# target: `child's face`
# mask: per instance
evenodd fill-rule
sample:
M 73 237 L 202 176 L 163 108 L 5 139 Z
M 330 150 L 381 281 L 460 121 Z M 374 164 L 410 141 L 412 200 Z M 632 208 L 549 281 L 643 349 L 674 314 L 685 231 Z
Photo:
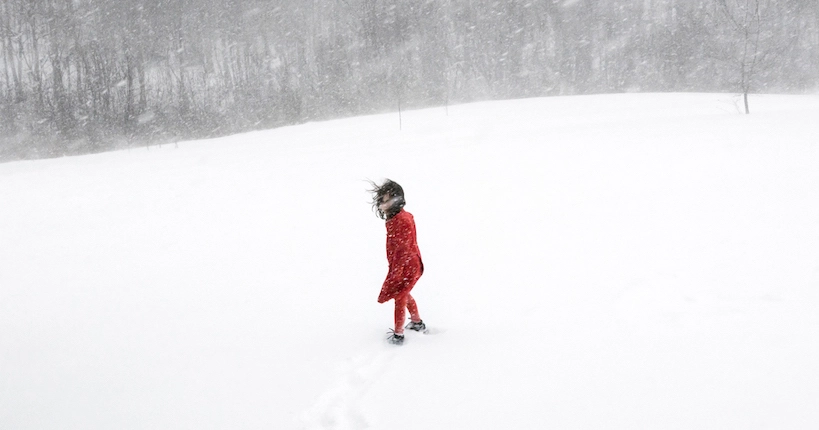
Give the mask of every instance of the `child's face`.
M 379 205 L 379 209 L 383 212 L 387 212 L 393 202 L 391 201 L 390 201 L 392 196 L 388 194 L 383 194 L 380 199 L 381 203 Z

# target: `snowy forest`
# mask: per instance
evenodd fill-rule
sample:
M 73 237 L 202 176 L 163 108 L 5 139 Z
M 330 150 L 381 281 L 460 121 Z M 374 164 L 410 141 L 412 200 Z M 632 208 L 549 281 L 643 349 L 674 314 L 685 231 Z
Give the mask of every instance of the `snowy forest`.
M 229 134 L 325 119 L 484 100 L 616 92 L 732 92 L 744 95 L 748 113 L 747 93 L 806 93 L 819 89 L 819 1 L 807 0 L 400 0 L 0 0 L 0 160 L 51 157 Z

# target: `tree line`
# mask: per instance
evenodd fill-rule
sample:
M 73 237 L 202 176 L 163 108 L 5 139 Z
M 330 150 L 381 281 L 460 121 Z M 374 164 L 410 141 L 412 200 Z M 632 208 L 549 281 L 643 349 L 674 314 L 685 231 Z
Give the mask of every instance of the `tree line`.
M 634 91 L 795 92 L 815 91 L 819 74 L 819 1 L 807 0 L 400 0 L 0 0 L 0 159 L 60 156 L 134 145 L 213 136 L 329 118 L 491 99 Z

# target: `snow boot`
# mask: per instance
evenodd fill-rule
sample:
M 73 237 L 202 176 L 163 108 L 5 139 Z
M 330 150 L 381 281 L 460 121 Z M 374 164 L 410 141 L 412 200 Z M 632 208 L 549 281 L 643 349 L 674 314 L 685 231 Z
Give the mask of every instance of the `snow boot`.
M 423 331 L 427 328 L 422 320 L 418 322 L 413 322 L 411 321 L 405 328 L 419 332 Z
M 389 334 L 390 334 L 387 339 L 391 344 L 398 345 L 403 345 L 404 339 L 404 335 L 402 332 L 401 334 L 397 333 L 394 330 L 390 330 Z

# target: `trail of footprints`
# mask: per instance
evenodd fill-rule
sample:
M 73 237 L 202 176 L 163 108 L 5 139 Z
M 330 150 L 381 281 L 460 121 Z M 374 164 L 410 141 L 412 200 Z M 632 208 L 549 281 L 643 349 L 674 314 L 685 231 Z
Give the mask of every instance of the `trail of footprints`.
M 371 428 L 371 424 L 361 410 L 360 401 L 386 369 L 388 364 L 395 356 L 396 351 L 383 350 L 372 352 L 350 359 L 334 386 L 324 393 L 310 410 L 303 415 L 300 430 L 361 430 Z

